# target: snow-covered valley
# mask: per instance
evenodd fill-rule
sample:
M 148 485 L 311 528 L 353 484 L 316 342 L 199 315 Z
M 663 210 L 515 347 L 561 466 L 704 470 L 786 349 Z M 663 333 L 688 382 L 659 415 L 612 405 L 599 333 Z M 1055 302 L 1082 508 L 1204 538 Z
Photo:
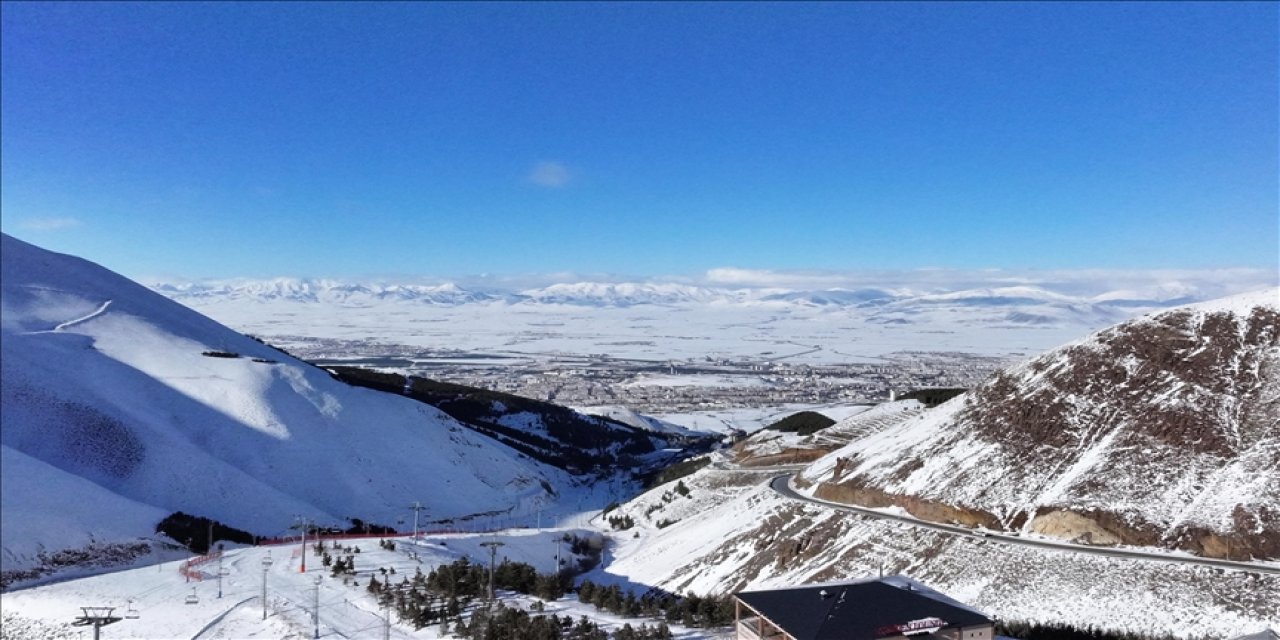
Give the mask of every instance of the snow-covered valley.
M 7 590 L 1 597 L 5 638 L 75 638 L 78 629 L 67 626 L 84 605 L 138 612 L 103 631 L 110 638 L 311 638 L 316 596 L 322 637 L 380 637 L 387 623 L 365 584 L 384 567 L 403 575 L 489 554 L 482 543 L 503 542 L 502 556 L 551 571 L 563 533 L 604 540 L 599 563 L 581 578 L 637 593 L 726 594 L 742 589 L 901 573 L 1002 619 L 1065 623 L 1156 635 L 1227 638 L 1280 625 L 1280 581 L 1267 550 L 1275 532 L 1276 328 L 1273 291 L 1193 309 L 1112 329 L 995 376 L 992 383 L 937 407 L 916 399 L 870 405 L 832 403 L 701 410 L 648 415 L 621 405 L 547 409 L 510 396 L 383 372 L 332 373 L 237 332 L 91 263 L 3 237 L 3 421 L 0 433 L 0 537 Z M 1217 537 L 1192 545 L 1124 539 L 1130 548 L 1262 561 L 1265 572 L 1016 546 L 980 536 L 938 531 L 789 498 L 768 487 L 782 471 L 797 473 L 800 492 L 835 500 L 872 494 L 819 491 L 852 478 L 898 501 L 869 505 L 895 514 L 965 524 L 963 508 L 1085 507 L 1108 500 L 1173 527 L 1189 521 Z M 1175 453 L 1152 459 L 1173 487 L 1153 494 L 1122 463 L 1099 463 L 1121 441 L 1085 430 L 1042 428 L 1038 440 L 1083 433 L 1082 452 L 1034 478 L 999 454 L 1038 413 L 996 411 L 1012 397 L 1051 407 L 1053 398 L 1105 417 L 1125 417 L 1101 387 L 1067 385 L 1090 374 L 1068 375 L 1078 358 L 1149 334 L 1125 359 L 1124 406 L 1206 409 Z M 431 533 L 421 546 L 396 535 L 394 551 L 365 538 L 360 553 L 350 584 L 311 563 L 302 573 L 300 544 L 227 544 L 220 599 L 215 560 L 183 573 L 183 542 L 157 532 L 157 522 L 179 511 L 258 536 L 286 536 L 303 518 L 325 529 L 383 525 L 405 532 L 415 523 Z M 640 466 L 676 460 L 711 440 L 703 432 L 757 432 L 732 449 L 714 452 L 699 470 L 644 491 Z M 654 620 L 623 620 L 567 597 L 544 603 L 507 591 L 504 604 L 594 620 L 608 632 Z M 818 410 L 837 423 L 809 435 L 764 430 L 765 426 L 802 409 Z M 416 629 L 392 616 L 391 637 L 434 638 L 448 635 L 437 624 Z M 1001 528 L 1011 535 L 1051 537 L 1062 533 L 1024 519 Z M 680 638 L 723 637 L 729 630 L 676 627 Z M 1186 423 L 1165 418 L 1152 437 L 1176 438 Z M 1205 361 L 1190 369 L 1166 353 L 1169 344 Z M 581 440 L 588 462 L 572 466 L 562 460 Z M 980 409 L 1010 420 L 990 429 Z M 1040 492 L 1020 502 L 1016 489 L 1034 484 Z M 1118 421 L 1140 435 L 1140 415 Z M 985 476 L 967 460 L 984 460 Z M 1112 544 L 1089 536 L 1075 542 Z

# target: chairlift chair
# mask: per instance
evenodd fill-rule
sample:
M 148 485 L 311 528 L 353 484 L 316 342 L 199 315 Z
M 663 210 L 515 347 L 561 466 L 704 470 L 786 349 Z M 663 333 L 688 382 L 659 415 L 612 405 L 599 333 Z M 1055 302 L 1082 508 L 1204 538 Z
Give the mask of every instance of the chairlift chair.
M 134 607 L 134 601 L 130 599 L 127 606 L 124 616 L 124 618 L 129 619 L 136 619 L 140 618 L 140 614 L 138 610 Z
M 185 604 L 192 605 L 199 603 L 199 599 L 195 592 L 195 588 L 193 588 L 192 593 L 185 598 Z

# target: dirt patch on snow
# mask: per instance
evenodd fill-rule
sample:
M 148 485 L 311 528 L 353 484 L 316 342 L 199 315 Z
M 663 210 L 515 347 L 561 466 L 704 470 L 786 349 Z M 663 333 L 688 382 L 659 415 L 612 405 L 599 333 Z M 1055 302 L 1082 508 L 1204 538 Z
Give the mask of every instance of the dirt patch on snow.
M 1092 545 L 1111 546 L 1122 542 L 1121 537 L 1101 526 L 1095 521 L 1070 511 L 1058 510 L 1035 516 L 1031 523 L 1031 530 L 1036 533 L 1068 541 Z
M 915 517 L 933 522 L 948 523 L 971 527 L 985 527 L 992 530 L 1004 530 L 1003 526 L 995 515 L 985 511 L 956 506 L 915 496 L 889 493 L 876 488 L 847 483 L 843 484 L 820 483 L 814 493 L 817 498 L 830 501 L 871 508 L 900 507 Z
M 812 462 L 826 455 L 829 451 L 822 449 L 807 449 L 789 448 L 775 454 L 753 457 L 745 457 L 738 460 L 738 464 L 744 467 L 774 466 L 778 465 L 807 463 Z

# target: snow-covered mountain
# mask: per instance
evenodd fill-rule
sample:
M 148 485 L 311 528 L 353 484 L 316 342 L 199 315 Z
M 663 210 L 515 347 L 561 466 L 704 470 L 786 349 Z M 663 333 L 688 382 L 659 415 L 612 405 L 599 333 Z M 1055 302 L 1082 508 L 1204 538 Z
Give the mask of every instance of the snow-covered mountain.
M 1112 291 L 1085 295 L 1057 292 L 1043 286 L 1020 286 L 947 290 L 860 288 L 791 289 L 702 286 L 670 282 L 568 282 L 508 291 L 470 289 L 451 282 L 426 285 L 420 284 L 359 282 L 306 278 L 275 278 L 271 279 L 194 282 L 156 282 L 150 285 L 155 290 L 181 302 L 207 304 L 222 301 L 292 302 L 355 306 L 371 305 L 386 302 L 413 302 L 437 305 L 460 305 L 497 302 L 524 305 L 561 305 L 587 307 L 626 307 L 648 305 L 720 305 L 878 308 L 887 305 L 906 311 L 943 307 L 1000 309 L 1034 307 L 1045 305 L 1074 307 L 1082 311 L 1116 308 L 1159 308 L 1186 302 L 1188 297 L 1164 292 Z
M 1280 559 L 1280 290 L 1267 290 L 1149 315 L 1115 326 L 994 375 L 975 390 L 915 418 L 855 440 L 812 465 L 802 477 L 816 496 L 877 507 L 898 505 L 926 518 L 1012 531 L 1031 532 L 1101 544 L 1125 543 L 1183 549 L 1206 556 Z
M 366 306 L 390 301 L 413 302 L 428 304 L 454 305 L 489 302 L 507 297 L 462 288 L 452 283 L 432 285 L 400 284 L 353 283 L 325 279 L 295 278 L 276 278 L 263 280 L 197 283 L 159 283 L 152 286 L 154 290 L 176 300 L 185 301 L 241 300 L 266 303 L 280 301 L 348 306 Z
M 1158 313 L 1121 324 L 997 374 L 976 390 L 930 410 L 912 399 L 879 405 L 808 436 L 760 431 L 735 447 L 731 459 L 702 469 L 676 483 L 660 486 L 610 512 L 616 523 L 630 517 L 637 531 L 624 531 L 608 573 L 623 582 L 652 584 L 673 592 L 723 592 L 903 572 L 1002 619 L 1053 622 L 1187 638 L 1230 637 L 1277 625 L 1280 576 L 993 543 L 984 536 L 946 533 L 789 499 L 768 487 L 779 468 L 751 466 L 803 463 L 815 453 L 830 451 L 799 474 L 795 482 L 806 493 L 899 515 L 1101 544 L 1112 534 L 1127 546 L 1188 550 L 1201 555 L 1275 559 L 1280 480 L 1280 291 L 1270 290 Z
M 1061 623 L 1136 633 L 1151 637 L 1230 638 L 1278 625 L 1276 602 L 1280 602 L 1280 576 L 1148 560 L 1115 558 L 994 543 L 979 536 L 955 535 L 788 499 L 768 487 L 777 468 L 753 470 L 713 464 L 679 480 L 658 487 L 608 513 L 617 520 L 632 517 L 636 526 L 616 535 L 613 559 L 597 582 L 652 585 L 676 593 L 721 593 L 890 574 L 906 574 L 1000 619 Z
M 501 279 L 483 278 L 479 287 L 444 281 L 361 282 L 318 279 L 242 280 L 152 284 L 154 289 L 234 328 L 315 357 L 342 357 L 378 343 L 392 355 L 447 345 L 452 352 L 502 353 L 536 357 L 561 354 L 600 355 L 629 360 L 773 359 L 784 353 L 791 362 L 816 365 L 854 362 L 915 350 L 1018 357 L 1039 352 L 1135 316 L 1190 302 L 1271 285 L 1275 278 L 1258 270 L 1224 270 L 1200 272 L 1052 273 L 1021 275 L 995 271 L 950 278 L 937 269 L 916 272 L 868 274 L 847 278 L 851 286 L 840 286 L 830 279 L 738 281 L 721 277 L 635 281 L 570 280 L 533 287 L 504 284 Z
M 2 356 L 0 433 L 3 570 L 19 569 L 34 562 L 36 553 L 152 534 L 157 519 L 176 511 L 208 517 L 259 535 L 282 533 L 299 514 L 318 523 L 345 526 L 351 517 L 395 526 L 415 500 L 425 504 L 429 521 L 480 513 L 530 513 L 573 485 L 568 475 L 469 429 L 436 408 L 404 397 L 343 384 L 324 371 L 231 330 L 179 304 L 88 261 L 47 251 L 4 235 L 0 249 Z
M 614 283 L 581 282 L 577 283 L 561 283 L 539 288 L 520 291 L 522 304 L 550 304 L 584 306 L 624 307 L 639 305 L 672 305 L 694 303 L 702 304 L 738 300 L 742 292 L 720 289 L 714 289 L 671 283 Z
M 451 283 L 375 283 L 288 279 L 152 285 L 155 290 L 236 329 L 314 356 L 340 357 L 346 354 L 341 346 L 377 343 L 398 349 L 402 347 L 541 356 L 551 354 L 605 355 L 622 359 L 664 361 L 788 357 L 790 361 L 807 364 L 832 364 L 919 350 L 1002 356 L 1036 353 L 1129 318 L 1224 288 L 1237 291 L 1226 276 L 1223 284 L 1107 287 L 1054 284 L 949 288 L 937 286 L 805 287 L 698 285 L 681 282 L 566 282 L 533 288 L 469 287 Z

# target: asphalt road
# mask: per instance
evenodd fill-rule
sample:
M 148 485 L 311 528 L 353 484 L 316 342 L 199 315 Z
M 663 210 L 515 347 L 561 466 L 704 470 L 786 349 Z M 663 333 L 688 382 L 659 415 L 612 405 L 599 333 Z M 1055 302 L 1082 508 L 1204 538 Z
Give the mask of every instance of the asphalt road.
M 969 528 L 920 520 L 915 518 L 887 513 L 839 503 L 824 501 L 799 494 L 790 488 L 789 483 L 792 474 L 784 474 L 770 479 L 770 487 L 785 498 L 811 503 L 838 510 L 846 511 L 873 518 L 896 521 L 909 525 L 933 530 L 954 535 L 960 535 L 993 543 L 1037 547 L 1112 557 L 1137 559 L 1178 564 L 1202 565 L 1221 569 L 1280 575 L 1280 566 L 1258 563 L 1172 555 L 1168 554 L 1083 545 L 1035 539 L 998 533 L 981 533 Z

